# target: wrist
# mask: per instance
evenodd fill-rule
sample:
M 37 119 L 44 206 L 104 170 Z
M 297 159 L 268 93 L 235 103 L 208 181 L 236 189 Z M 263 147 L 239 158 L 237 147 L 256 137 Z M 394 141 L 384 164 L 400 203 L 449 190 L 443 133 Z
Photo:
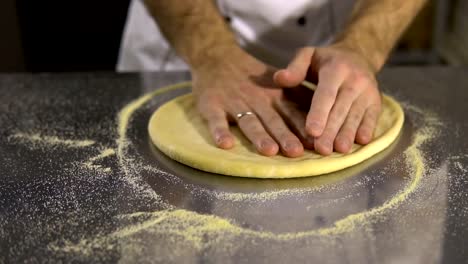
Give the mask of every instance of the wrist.
M 229 45 L 219 45 L 215 47 L 208 49 L 198 56 L 198 58 L 189 62 L 191 69 L 192 73 L 201 73 L 214 71 L 231 66 L 246 57 L 246 52 L 236 44 L 232 45 L 228 44 Z
M 343 38 L 335 42 L 332 46 L 333 47 L 349 51 L 355 54 L 364 60 L 372 71 L 376 73 L 381 70 L 387 58 L 388 54 L 376 45 L 371 43 L 373 41 L 363 41 L 362 37 L 359 41 L 357 38 L 347 37 L 348 38 Z

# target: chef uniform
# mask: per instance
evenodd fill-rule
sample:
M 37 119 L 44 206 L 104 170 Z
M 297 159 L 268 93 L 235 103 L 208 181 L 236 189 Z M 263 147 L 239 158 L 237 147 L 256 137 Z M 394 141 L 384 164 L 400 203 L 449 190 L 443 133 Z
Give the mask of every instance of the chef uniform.
M 298 48 L 309 45 L 317 46 L 329 44 L 336 34 L 342 30 L 345 24 L 349 20 L 353 6 L 355 0 L 244 0 L 216 0 L 218 8 L 232 29 L 240 46 L 254 56 L 268 64 L 278 67 L 283 67 L 290 61 Z M 130 7 L 127 23 L 125 28 L 117 67 L 117 71 L 174 71 L 189 70 L 188 65 L 180 59 L 170 45 L 163 36 L 157 25 L 146 9 L 142 0 L 133 0 Z

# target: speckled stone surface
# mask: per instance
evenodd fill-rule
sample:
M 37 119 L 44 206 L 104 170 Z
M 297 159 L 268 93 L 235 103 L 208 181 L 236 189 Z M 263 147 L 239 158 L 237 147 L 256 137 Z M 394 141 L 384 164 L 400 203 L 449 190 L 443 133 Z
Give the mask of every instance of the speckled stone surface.
M 78 74 L 0 75 L 0 263 L 94 262 L 165 263 L 282 263 L 286 262 L 321 263 L 466 263 L 468 256 L 468 126 L 466 120 L 468 109 L 468 68 L 391 68 L 384 70 L 379 77 L 381 89 L 402 102 L 406 115 L 405 127 L 398 141 L 388 150 L 365 163 L 337 174 L 305 179 L 275 180 L 240 179 L 200 172 L 168 159 L 150 144 L 146 128 L 150 115 L 162 103 L 189 90 L 178 89 L 152 97 L 135 109 L 125 130 L 125 144 L 122 146 L 118 115 L 130 102 L 160 87 L 189 79 L 188 73 L 115 74 L 111 73 Z M 279 239 L 283 233 L 294 234 L 333 227 L 339 220 L 381 208 L 411 184 L 414 171 L 409 166 L 404 153 L 411 145 L 416 134 L 430 127 L 436 131 L 419 149 L 424 159 L 425 170 L 419 186 L 397 205 L 354 224 L 344 232 L 325 237 L 321 235 L 296 236 L 292 239 Z M 208 231 L 197 226 L 196 232 L 176 221 L 169 223 L 149 220 L 160 212 L 173 212 L 179 209 L 202 216 L 213 216 L 227 220 L 244 231 Z

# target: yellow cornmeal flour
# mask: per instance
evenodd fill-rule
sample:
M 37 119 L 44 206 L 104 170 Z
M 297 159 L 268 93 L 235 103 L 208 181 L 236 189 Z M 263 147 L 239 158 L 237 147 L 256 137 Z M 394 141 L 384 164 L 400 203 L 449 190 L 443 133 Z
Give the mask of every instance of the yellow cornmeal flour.
M 127 105 L 119 112 L 118 119 L 118 137 L 116 142 L 118 146 L 118 152 L 119 159 L 122 159 L 123 151 L 125 147 L 126 147 L 128 143 L 126 137 L 127 128 L 129 123 L 131 119 L 132 114 L 139 108 L 146 103 L 155 96 L 168 92 L 172 90 L 189 87 L 192 84 L 189 82 L 183 82 L 177 84 L 164 87 L 156 90 L 135 100 L 131 102 Z
M 118 126 L 118 136 L 116 140 L 117 146 L 117 157 L 123 172 L 125 174 L 127 183 L 139 190 L 145 195 L 149 198 L 157 200 L 161 199 L 159 195 L 152 190 L 145 189 L 140 187 L 138 183 L 142 181 L 135 175 L 131 175 L 127 163 L 133 161 L 126 160 L 124 156 L 125 154 L 125 149 L 128 145 L 128 141 L 126 137 L 127 128 L 129 123 L 131 119 L 132 114 L 139 108 L 146 103 L 152 98 L 157 95 L 176 89 L 183 88 L 190 86 L 190 82 L 184 82 L 158 89 L 135 100 L 126 105 L 119 113 L 117 118 Z
M 87 147 L 92 145 L 96 142 L 92 140 L 74 140 L 62 139 L 55 136 L 47 136 L 41 135 L 37 133 L 35 134 L 17 133 L 12 135 L 8 138 L 12 138 L 24 141 L 28 141 L 32 143 L 45 144 L 50 145 L 48 146 L 59 145 L 63 145 L 72 148 L 76 148 Z
M 281 241 L 285 241 L 312 236 L 326 238 L 352 231 L 356 228 L 367 224 L 389 210 L 397 207 L 407 200 L 409 196 L 417 190 L 427 169 L 425 160 L 420 148 L 422 144 L 436 135 L 437 131 L 434 127 L 425 127 L 417 131 L 413 136 L 411 145 L 404 152 L 406 162 L 412 174 L 410 180 L 404 188 L 383 204 L 370 210 L 350 215 L 336 222 L 329 227 L 313 230 L 298 232 L 274 233 L 267 231 L 258 231 L 240 227 L 229 220 L 214 215 L 203 215 L 195 212 L 184 210 L 164 210 L 152 212 L 139 212 L 117 216 L 122 220 L 129 220 L 131 223 L 110 234 L 98 236 L 93 239 L 84 239 L 77 243 L 66 241 L 59 246 L 55 244 L 49 245 L 49 249 L 65 252 L 73 252 L 86 255 L 91 254 L 93 249 L 112 249 L 115 241 L 124 241 L 141 232 L 158 233 L 178 237 L 198 249 L 205 247 L 207 243 L 217 243 L 216 239 L 208 242 L 203 240 L 204 236 L 211 234 L 219 234 L 224 240 L 241 236 L 248 238 L 260 238 Z M 128 171 L 125 151 L 128 146 L 127 134 L 127 128 L 133 113 L 152 98 L 157 95 L 176 89 L 187 87 L 191 84 L 187 82 L 169 86 L 159 89 L 132 102 L 122 109 L 119 115 L 118 122 L 117 156 L 124 171 Z M 433 118 L 427 121 L 432 125 L 439 121 Z
M 389 209 L 394 208 L 406 200 L 418 187 L 426 168 L 423 155 L 419 149 L 419 146 L 434 135 L 432 130 L 426 130 L 421 133 L 417 133 L 414 138 L 412 143 L 405 152 L 406 159 L 414 173 L 412 179 L 405 188 L 384 204 L 368 211 L 350 215 L 340 220 L 336 221 L 332 227 L 295 233 L 283 233 L 277 234 L 263 231 L 263 232 L 242 228 L 233 224 L 227 220 L 216 216 L 208 215 L 203 215 L 193 212 L 185 210 L 175 210 L 171 211 L 167 210 L 152 212 L 138 212 L 120 217 L 130 218 L 145 215 L 151 218 L 133 226 L 123 228 L 110 236 L 121 238 L 147 229 L 153 227 L 164 231 L 182 236 L 187 240 L 197 244 L 201 241 L 202 235 L 211 232 L 227 232 L 231 233 L 253 235 L 258 237 L 279 240 L 286 240 L 295 239 L 307 236 L 322 235 L 336 235 L 351 231 L 360 224 L 365 224 L 366 219 L 379 214 Z M 171 230 L 168 225 L 178 228 Z M 185 227 L 185 230 L 180 230 L 181 225 Z M 191 223 L 196 225 L 185 225 L 183 224 Z M 160 224 L 164 226 L 155 226 Z
M 43 147 L 52 147 L 59 146 L 70 149 L 79 148 L 91 147 L 96 148 L 97 143 L 93 140 L 87 139 L 79 140 L 63 139 L 56 136 L 48 136 L 37 133 L 32 134 L 22 133 L 19 132 L 9 136 L 8 138 L 30 143 L 26 145 L 31 149 Z M 100 160 L 105 158 L 116 154 L 115 150 L 111 148 L 103 148 L 98 155 L 90 158 L 87 161 L 79 163 L 82 168 L 92 170 L 97 170 L 101 172 L 108 173 L 113 170 L 109 167 L 104 167 L 101 165 L 94 163 Z
M 85 168 L 90 169 L 101 170 L 104 172 L 110 172 L 113 170 L 109 167 L 104 168 L 102 165 L 96 164 L 95 163 L 95 162 L 108 157 L 116 154 L 115 150 L 111 148 L 105 148 L 107 149 L 103 149 L 97 156 L 92 157 L 85 162 L 83 164 Z

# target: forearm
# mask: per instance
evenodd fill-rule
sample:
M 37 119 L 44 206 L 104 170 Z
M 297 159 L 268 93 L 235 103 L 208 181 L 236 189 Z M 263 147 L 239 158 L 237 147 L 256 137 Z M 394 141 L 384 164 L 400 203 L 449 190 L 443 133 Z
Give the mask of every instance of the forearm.
M 214 3 L 214 1 L 208 0 L 145 0 L 145 4 L 157 23 L 163 34 L 177 52 L 190 66 L 194 67 L 219 60 L 230 50 L 237 48 L 235 37 L 227 26 Z
M 427 0 L 357 0 L 350 23 L 348 25 L 340 36 L 336 39 L 336 44 L 352 49 L 363 56 L 369 63 L 372 70 L 377 71 L 381 69 L 391 51 L 401 35 L 422 7 Z

